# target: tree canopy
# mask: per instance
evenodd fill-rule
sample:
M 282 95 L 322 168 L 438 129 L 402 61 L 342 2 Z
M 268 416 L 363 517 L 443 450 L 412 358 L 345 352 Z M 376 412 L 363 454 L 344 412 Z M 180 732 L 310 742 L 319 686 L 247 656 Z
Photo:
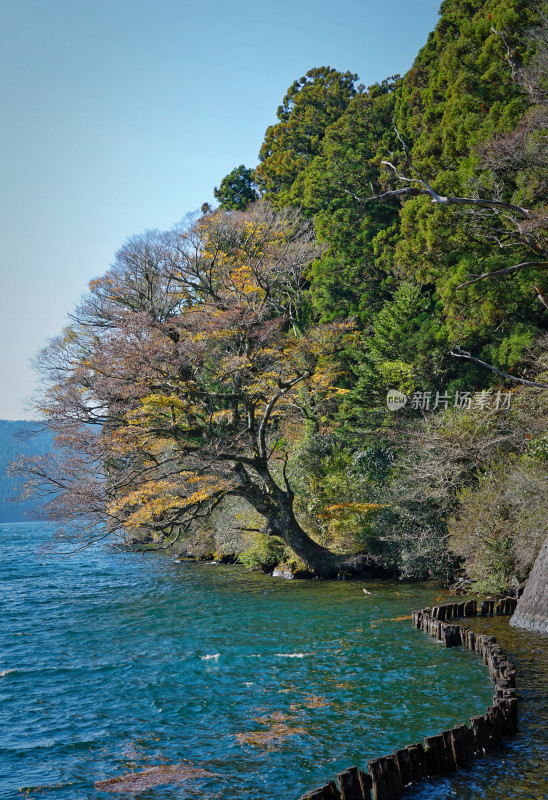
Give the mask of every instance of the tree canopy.
M 290 86 L 262 143 L 257 168 L 235 167 L 214 191 L 218 204 L 167 232 L 151 231 L 128 240 L 105 276 L 93 282 L 71 325 L 43 352 L 42 363 L 49 382 L 43 408 L 66 456 L 26 464 L 34 485 L 54 494 L 51 513 L 109 520 L 108 530 L 124 530 L 135 541 L 158 547 L 197 539 L 223 551 L 223 531 L 231 524 L 239 529 L 229 544 L 245 563 L 264 565 L 296 556 L 320 575 L 376 567 L 407 576 L 456 575 L 459 570 L 497 590 L 527 571 L 539 543 L 531 528 L 543 524 L 542 501 L 526 519 L 518 500 L 520 487 L 540 487 L 547 468 L 542 393 L 546 385 L 547 271 L 547 36 L 542 3 L 535 0 L 443 0 L 438 24 L 408 72 L 365 88 L 354 73 L 323 67 L 312 69 Z M 406 394 L 407 406 L 394 414 L 384 402 L 389 388 Z M 494 544 L 471 552 L 479 524 Z M 477 511 L 483 502 L 494 513 L 491 528 Z M 505 392 L 518 408 L 500 403 Z
M 286 469 L 290 446 L 283 432 L 290 419 L 303 417 L 302 406 L 329 402 L 337 375 L 333 354 L 344 344 L 348 326 L 340 323 L 303 329 L 301 315 L 306 268 L 320 252 L 309 225 L 295 212 L 276 212 L 262 203 L 245 212 L 207 214 L 187 227 L 164 233 L 154 231 L 130 240 L 118 254 L 114 267 L 102 278 L 92 282 L 90 292 L 77 311 L 75 322 L 44 352 L 43 367 L 52 382 L 45 411 L 68 455 L 61 462 L 36 464 L 35 479 L 50 488 L 53 480 L 60 490 L 50 508 L 61 516 L 71 509 L 94 522 L 107 511 L 110 529 L 147 529 L 161 546 L 175 543 L 198 519 L 209 516 L 227 497 L 242 498 L 265 520 L 265 533 L 285 540 L 306 563 L 325 573 L 336 566 L 331 553 L 308 537 L 293 515 L 293 494 Z
M 339 118 L 357 92 L 355 85 L 358 75 L 348 72 L 342 73 L 328 66 L 311 69 L 291 85 L 277 110 L 278 123 L 268 127 L 260 151 L 260 163 L 255 171 L 256 180 L 268 199 L 279 204 L 299 204 L 301 188 L 299 178 L 303 170 L 320 151 L 322 141 L 329 126 Z
M 253 170 L 241 165 L 232 170 L 229 174 L 225 176 L 221 182 L 220 187 L 215 187 L 214 192 L 214 196 L 219 202 L 220 207 L 226 210 L 243 210 L 254 201 L 258 199 L 258 188 L 254 180 L 253 174 Z

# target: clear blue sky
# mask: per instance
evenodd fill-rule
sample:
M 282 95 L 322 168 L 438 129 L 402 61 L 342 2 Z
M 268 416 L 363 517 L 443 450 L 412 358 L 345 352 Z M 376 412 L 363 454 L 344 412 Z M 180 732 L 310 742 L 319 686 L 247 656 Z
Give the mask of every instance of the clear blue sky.
M 202 3 L 179 0 L 0 0 L 0 152 L 2 191 L 0 221 L 1 262 L 0 325 L 0 419 L 33 418 L 25 407 L 36 380 L 28 362 L 65 324 L 67 314 L 86 290 L 89 279 L 103 274 L 126 238 L 149 228 L 167 228 L 212 197 L 212 190 L 235 165 L 255 166 L 263 135 L 289 85 L 312 67 L 326 65 L 356 72 L 366 86 L 393 74 L 405 72 L 436 23 L 440 0 L 391 0 L 348 0 L 344 4 L 290 0 L 212 0 Z

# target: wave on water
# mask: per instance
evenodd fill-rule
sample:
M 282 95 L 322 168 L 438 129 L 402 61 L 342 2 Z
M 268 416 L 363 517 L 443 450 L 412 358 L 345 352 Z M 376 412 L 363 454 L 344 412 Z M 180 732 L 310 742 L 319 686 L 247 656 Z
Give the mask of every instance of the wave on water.
M 217 654 L 208 654 L 201 656 L 200 655 L 200 659 L 205 661 L 210 660 L 216 660 L 220 657 L 220 653 L 215 653 Z
M 9 669 L 1 670 L 0 673 L 0 678 L 3 678 L 9 674 L 14 672 L 18 672 L 20 671 L 14 668 L 13 669 Z
M 274 655 L 278 657 L 295 658 L 305 658 L 303 657 L 314 655 L 314 653 L 275 653 Z

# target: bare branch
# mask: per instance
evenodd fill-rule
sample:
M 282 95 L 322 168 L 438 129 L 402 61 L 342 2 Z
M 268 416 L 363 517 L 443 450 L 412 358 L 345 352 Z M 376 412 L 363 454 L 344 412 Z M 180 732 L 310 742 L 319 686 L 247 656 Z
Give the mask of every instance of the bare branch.
M 509 43 L 504 33 L 498 31 L 491 25 L 491 31 L 500 38 L 506 50 L 506 60 L 507 60 L 511 70 L 512 81 L 518 83 L 520 82 L 521 71 L 514 57 L 514 52 Z
M 475 278 L 458 285 L 455 289 L 460 289 L 478 282 L 487 278 L 498 277 L 505 274 L 509 274 L 520 270 L 527 267 L 548 267 L 548 261 L 532 261 L 528 262 L 523 262 L 513 266 L 490 272 L 483 273 Z
M 383 193 L 369 197 L 363 198 L 363 202 L 376 201 L 380 201 L 405 196 L 418 196 L 423 195 L 430 196 L 434 205 L 464 205 L 512 212 L 526 219 L 534 219 L 536 216 L 535 212 L 517 205 L 496 200 L 481 198 L 450 196 L 440 196 L 430 187 L 422 189 L 414 187 L 407 187 L 400 189 L 387 191 Z M 412 180 L 416 180 L 426 187 L 427 185 L 423 179 L 409 179 L 398 175 L 399 179 L 408 181 Z M 389 161 L 381 163 L 389 165 Z M 390 164 L 391 167 L 396 171 L 394 166 Z
M 262 459 L 267 457 L 266 436 L 267 427 L 276 403 L 294 386 L 303 380 L 308 376 L 307 372 L 299 375 L 290 381 L 277 393 L 271 398 L 266 407 L 259 427 L 258 434 L 259 453 Z
M 516 377 L 497 368 L 477 358 L 472 356 L 469 352 L 465 351 L 456 345 L 452 351 L 451 349 L 451 355 L 455 357 L 464 358 L 472 361 L 496 373 L 509 380 L 528 386 L 540 388 L 544 389 L 548 389 L 548 385 Z
M 409 148 L 401 136 L 396 126 L 394 126 L 395 133 L 404 151 L 407 165 L 418 177 L 412 178 L 401 175 L 395 165 L 389 161 L 384 160 L 380 163 L 391 169 L 400 181 L 420 184 L 424 188 L 412 187 L 407 187 L 403 189 L 392 190 L 363 199 L 365 201 L 384 200 L 404 196 L 415 196 L 426 195 L 431 197 L 433 205 L 462 205 L 486 208 L 498 211 L 506 211 L 516 214 L 525 219 L 534 219 L 537 215 L 532 211 L 518 205 L 494 199 L 439 195 L 423 176 L 418 168 L 411 160 Z
M 536 293 L 537 291 L 537 296 L 541 303 L 548 309 L 548 299 L 543 292 L 540 287 L 536 286 L 534 286 Z

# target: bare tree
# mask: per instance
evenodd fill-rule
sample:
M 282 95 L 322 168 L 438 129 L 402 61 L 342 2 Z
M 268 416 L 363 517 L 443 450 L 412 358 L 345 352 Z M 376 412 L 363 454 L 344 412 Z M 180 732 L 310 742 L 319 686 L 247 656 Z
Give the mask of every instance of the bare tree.
M 283 539 L 304 562 L 321 574 L 334 574 L 340 569 L 359 569 L 365 559 L 336 555 L 312 539 L 299 524 L 293 509 L 294 496 L 286 469 L 291 442 L 284 438 L 284 424 L 302 416 L 302 397 L 329 398 L 337 375 L 334 353 L 344 345 L 349 325 L 333 324 L 305 330 L 299 317 L 307 267 L 319 253 L 310 224 L 293 212 L 276 213 L 260 203 L 246 212 L 210 213 L 191 224 L 165 234 L 155 232 L 130 240 L 117 256 L 113 269 L 91 284 L 91 292 L 75 313 L 73 324 L 46 349 L 41 362 L 49 383 L 43 405 L 47 424 L 54 429 L 63 459 L 28 463 L 23 467 L 35 488 L 50 497 L 50 512 L 58 517 L 87 518 L 94 536 L 97 524 L 106 518 L 108 531 L 127 531 L 133 538 L 145 531 L 159 547 L 172 545 L 229 498 L 241 498 L 265 520 L 264 533 Z

